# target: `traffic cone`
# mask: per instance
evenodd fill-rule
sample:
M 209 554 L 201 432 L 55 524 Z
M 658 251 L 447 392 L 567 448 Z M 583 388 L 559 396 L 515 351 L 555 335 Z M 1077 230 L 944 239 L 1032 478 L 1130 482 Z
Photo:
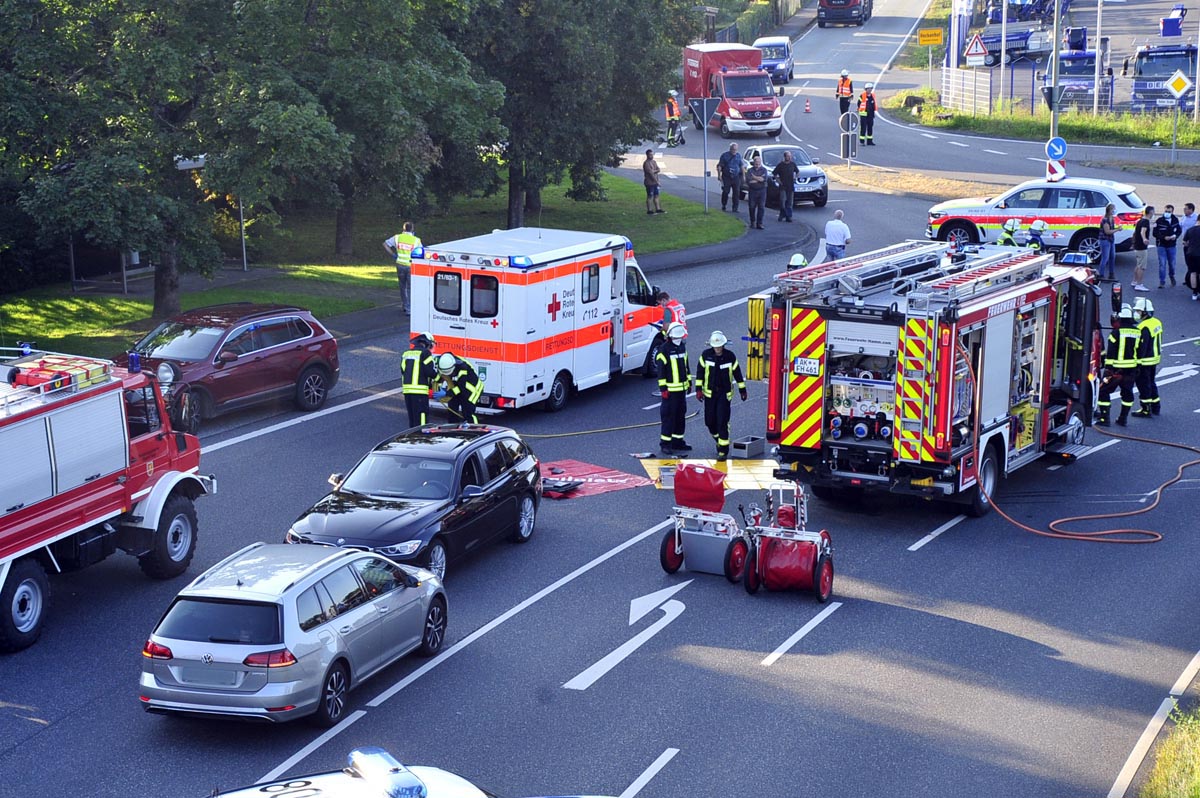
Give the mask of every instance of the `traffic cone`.
M 810 98 L 806 97 L 804 113 L 811 113 L 811 107 Z

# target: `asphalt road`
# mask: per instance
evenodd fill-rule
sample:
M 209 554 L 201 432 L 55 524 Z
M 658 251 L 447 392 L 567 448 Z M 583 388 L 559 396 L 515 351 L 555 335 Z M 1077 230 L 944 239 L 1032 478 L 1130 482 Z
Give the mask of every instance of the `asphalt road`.
M 53 618 L 38 646 L 0 661 L 0 797 L 203 795 L 265 777 L 339 767 L 353 745 L 382 745 L 404 761 L 454 769 L 503 796 L 587 792 L 627 796 L 719 795 L 1074 796 L 1113 794 L 1130 754 L 1200 647 L 1194 579 L 1196 475 L 1188 472 L 1151 515 L 1129 522 L 1164 532 L 1163 542 L 1142 546 L 1101 545 L 1037 538 L 994 515 L 963 521 L 955 507 L 881 497 L 853 505 L 813 502 L 809 523 L 831 530 L 836 552 L 835 601 L 823 608 L 807 593 L 750 595 L 716 575 L 661 572 L 657 549 L 673 496 L 650 487 L 543 504 L 533 541 L 523 546 L 499 544 L 451 570 L 449 648 L 434 661 L 403 660 L 353 694 L 354 715 L 323 736 L 304 723 L 269 728 L 144 715 L 136 698 L 141 645 L 171 597 L 188 579 L 148 582 L 131 559 L 119 556 L 78 574 L 54 579 Z M 219 476 L 220 493 L 199 503 L 201 537 L 192 575 L 246 542 L 280 539 L 290 522 L 326 489 L 325 478 L 405 423 L 394 370 L 404 335 L 361 340 L 342 351 L 344 377 L 329 408 L 310 416 L 275 407 L 227 417 L 205 429 L 203 469 Z M 1139 508 L 1188 454 L 1157 445 L 1113 440 L 1089 431 L 1088 442 L 1108 444 L 1065 469 L 1035 462 L 1003 482 L 997 503 L 1035 528 L 1061 515 Z M 633 375 L 575 397 L 561 414 L 520 411 L 501 419 L 527 435 L 543 461 L 579 459 L 639 475 L 643 471 L 630 454 L 655 448 L 658 399 L 649 382 Z M 692 338 L 745 329 L 743 297 L 765 288 L 787 255 L 756 255 L 749 237 L 743 258 L 668 272 L 655 278 L 687 303 Z M 1132 421 L 1129 432 L 1194 444 L 1200 393 L 1193 371 L 1198 309 L 1179 288 L 1151 293 L 1166 326 L 1162 418 Z M 818 230 L 836 207 L 846 209 L 858 252 L 921 234 L 927 202 L 835 186 L 828 209 L 799 209 L 796 218 Z M 868 64 L 885 62 L 910 9 L 899 0 L 885 0 L 865 30 L 832 28 L 810 34 Z M 764 385 L 751 384 L 749 401 L 734 408 L 734 437 L 763 432 Z M 563 687 L 643 633 L 647 642 L 582 690 Z M 700 182 L 695 139 L 667 156 L 680 181 Z M 901 159 L 920 133 L 897 129 L 871 156 Z M 970 167 L 1017 182 L 1021 174 L 970 149 Z M 693 417 L 687 436 L 702 457 L 710 454 L 703 428 Z M 631 600 L 653 595 L 647 614 L 630 623 Z M 807 64 L 806 79 L 833 86 L 829 69 Z M 810 123 L 793 102 L 787 123 L 794 132 Z M 814 130 L 806 144 L 831 150 L 833 137 Z M 1173 190 L 1169 183 L 1138 181 L 1147 196 Z M 640 423 L 640 428 L 591 434 L 582 432 Z M 758 498 L 737 492 L 726 508 Z

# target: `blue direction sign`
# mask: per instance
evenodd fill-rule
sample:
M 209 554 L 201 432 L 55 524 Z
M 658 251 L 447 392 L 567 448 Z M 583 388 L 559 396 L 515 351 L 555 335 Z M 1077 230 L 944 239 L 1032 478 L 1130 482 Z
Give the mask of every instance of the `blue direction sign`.
M 1065 158 L 1067 147 L 1065 140 L 1061 137 L 1056 136 L 1048 140 L 1045 147 L 1045 151 L 1048 159 L 1055 160 L 1061 160 Z

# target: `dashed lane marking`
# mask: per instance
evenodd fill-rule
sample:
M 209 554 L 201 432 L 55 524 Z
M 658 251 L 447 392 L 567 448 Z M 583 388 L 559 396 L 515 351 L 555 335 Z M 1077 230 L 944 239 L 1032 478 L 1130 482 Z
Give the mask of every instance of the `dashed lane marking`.
M 965 520 L 968 516 L 960 514 L 951 519 L 906 549 L 911 552 L 915 552 L 930 542 L 943 533 Z
M 921 135 L 927 138 L 932 139 L 938 139 L 939 137 L 935 135 L 923 132 Z
M 833 602 L 820 613 L 804 625 L 773 652 L 762 660 L 761 664 L 768 667 L 772 665 L 792 648 L 818 625 L 841 606 L 843 602 Z
M 1045 159 L 1033 157 L 1026 157 L 1026 160 L 1033 161 L 1033 162 L 1042 163 Z
M 991 154 L 1003 156 L 1007 153 L 990 149 L 985 149 L 984 152 Z
M 948 143 L 955 146 L 964 147 L 968 147 L 971 146 L 965 143 L 953 140 L 949 140 Z
M 676 748 L 668 748 L 621 794 L 620 798 L 632 798 L 638 794 L 654 776 L 668 764 L 680 750 Z

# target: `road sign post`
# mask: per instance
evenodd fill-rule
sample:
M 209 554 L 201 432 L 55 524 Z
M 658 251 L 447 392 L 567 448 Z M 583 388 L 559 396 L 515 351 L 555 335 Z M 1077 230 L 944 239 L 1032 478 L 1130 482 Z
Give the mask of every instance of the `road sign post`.
M 705 214 L 709 212 L 709 199 L 708 184 L 709 170 L 708 147 L 708 134 L 711 121 L 720 103 L 720 98 L 692 98 L 688 102 L 694 116 L 702 121 L 703 133 L 703 189 Z M 680 124 L 684 124 L 681 119 Z
M 944 40 L 942 28 L 927 28 L 918 30 L 918 46 L 927 46 L 928 53 L 929 89 L 933 89 L 932 54 L 932 46 L 938 45 L 942 45 Z
M 1175 164 L 1177 153 L 1177 130 L 1180 111 L 1183 106 L 1185 96 L 1194 84 L 1190 78 L 1181 70 L 1177 70 L 1165 83 L 1166 88 L 1176 99 L 1176 103 L 1173 126 L 1171 157 L 1171 164 Z M 1199 107 L 1200 102 L 1196 102 Z
M 1045 152 L 1048 159 L 1057 160 L 1064 160 L 1067 150 L 1067 145 L 1065 141 L 1062 137 L 1055 136 L 1049 139 L 1045 146 Z

